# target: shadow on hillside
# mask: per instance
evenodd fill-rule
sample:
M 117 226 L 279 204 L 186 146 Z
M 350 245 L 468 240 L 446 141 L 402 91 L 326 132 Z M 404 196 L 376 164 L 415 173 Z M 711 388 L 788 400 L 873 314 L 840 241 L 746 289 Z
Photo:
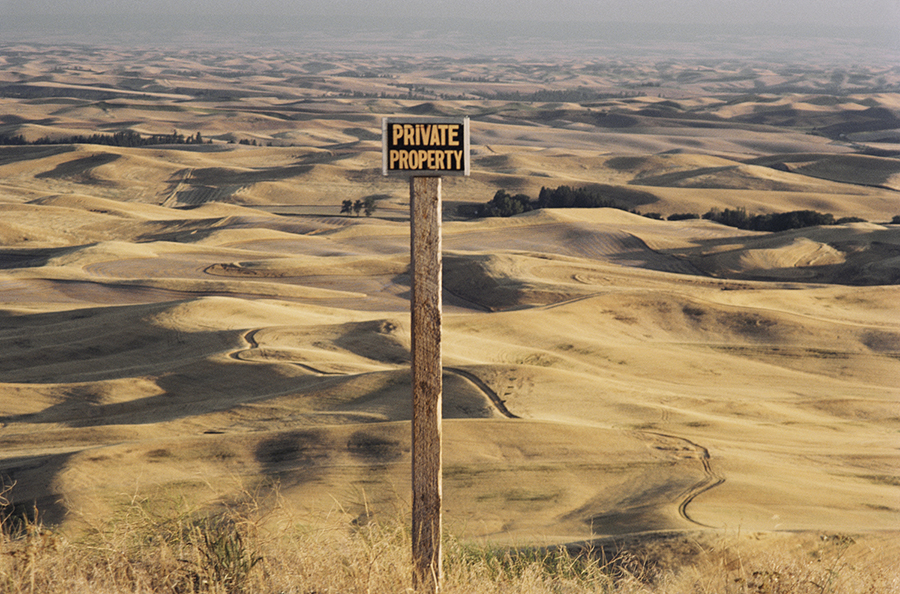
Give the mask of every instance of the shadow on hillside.
M 0 250 L 0 269 L 35 268 L 45 266 L 50 259 L 71 253 L 81 249 L 82 245 L 77 247 L 50 248 L 28 249 L 12 249 Z
M 5 497 L 9 500 L 9 505 L 0 505 L 0 522 L 5 530 L 16 531 L 37 520 L 45 524 L 54 525 L 61 523 L 65 517 L 67 510 L 59 495 L 55 492 L 54 485 L 57 476 L 63 470 L 72 454 L 58 454 L 16 457 L 0 459 L 0 487 L 12 487 Z
M 822 244 L 832 248 L 843 256 L 843 262 L 820 265 L 798 265 L 783 267 L 756 268 L 742 267 L 741 262 L 751 254 L 768 250 L 788 249 L 792 242 L 802 239 L 813 241 L 814 235 L 795 230 L 761 236 L 755 234 L 744 239 L 737 237 L 713 239 L 698 241 L 695 248 L 666 250 L 660 252 L 684 260 L 703 274 L 720 279 L 783 282 L 796 282 L 853 286 L 900 285 L 900 242 L 874 240 L 870 233 L 856 238 L 849 234 L 846 239 L 832 240 Z M 882 234 L 884 240 L 892 240 L 896 238 L 887 232 Z M 818 228 L 808 228 L 813 232 Z
M 34 175 L 38 179 L 64 179 L 83 184 L 96 185 L 108 185 L 112 182 L 97 179 L 93 174 L 95 168 L 112 163 L 120 159 L 120 155 L 108 153 L 97 153 L 88 156 L 58 164 L 53 170 Z
M 65 153 L 75 151 L 75 145 L 48 145 L 44 146 L 40 145 L 36 146 L 0 146 L 0 166 L 23 161 L 29 161 L 41 159 Z

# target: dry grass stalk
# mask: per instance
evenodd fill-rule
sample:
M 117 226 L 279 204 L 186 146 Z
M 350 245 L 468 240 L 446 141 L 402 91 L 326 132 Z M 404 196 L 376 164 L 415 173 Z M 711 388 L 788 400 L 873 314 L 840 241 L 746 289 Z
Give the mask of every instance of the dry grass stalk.
M 354 525 L 345 519 L 310 525 L 267 513 L 255 502 L 231 506 L 214 514 L 191 508 L 188 504 L 151 506 L 148 500 L 135 499 L 105 525 L 95 526 L 73 538 L 43 526 L 33 514 L 24 514 L 5 504 L 0 542 L 0 593 L 67 592 L 73 594 L 205 593 L 390 594 L 409 591 L 412 570 L 409 530 L 401 523 Z M 693 557 L 686 563 L 684 555 L 672 555 L 672 544 L 661 541 L 612 555 L 601 548 L 583 551 L 494 548 L 447 539 L 445 543 L 445 594 L 541 594 L 558 593 L 680 594 L 895 593 L 900 592 L 900 576 L 891 562 L 889 550 L 882 553 L 864 538 L 856 539 L 842 535 L 801 538 L 760 537 L 723 537 L 719 543 L 692 542 Z M 160 515 L 156 510 L 168 508 L 178 512 Z

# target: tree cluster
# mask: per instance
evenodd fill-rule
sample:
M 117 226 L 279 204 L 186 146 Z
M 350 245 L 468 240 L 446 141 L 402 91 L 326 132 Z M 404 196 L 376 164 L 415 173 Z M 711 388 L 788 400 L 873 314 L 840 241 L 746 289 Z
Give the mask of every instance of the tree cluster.
M 265 146 L 272 147 L 273 145 L 272 141 L 266 142 L 262 141 L 258 141 L 255 139 L 242 139 L 237 142 L 237 144 L 247 146 L 261 147 Z M 234 144 L 235 142 L 233 139 L 228 141 L 229 144 Z M 288 146 L 295 146 L 293 143 Z
M 530 197 L 524 194 L 511 195 L 503 189 L 497 191 L 492 199 L 485 204 L 479 206 L 476 216 L 481 217 L 507 217 L 533 210 L 537 207 L 532 201 Z
M 704 219 L 713 221 L 725 225 L 747 230 L 773 232 L 816 226 L 824 226 L 863 221 L 854 217 L 849 217 L 836 220 L 832 214 L 806 210 L 793 211 L 781 213 L 765 214 L 749 216 L 744 208 L 735 209 L 713 209 L 703 215 Z
M 340 213 L 343 214 L 354 214 L 358 217 L 362 211 L 368 218 L 376 211 L 377 207 L 374 196 L 368 196 L 368 197 L 354 201 L 349 199 L 343 200 Z
M 615 208 L 623 210 L 629 210 L 626 206 L 604 195 L 604 189 L 598 186 L 588 186 L 580 188 L 574 188 L 564 185 L 553 189 L 542 187 L 537 200 L 537 208 Z
M 623 210 L 652 219 L 663 220 L 662 214 L 656 212 L 642 213 L 635 209 L 631 209 L 607 195 L 608 187 L 598 185 L 575 188 L 564 185 L 554 189 L 542 187 L 536 201 L 525 194 L 511 194 L 503 189 L 498 190 L 490 201 L 476 207 L 467 207 L 459 211 L 463 216 L 486 217 L 507 217 L 542 208 L 613 208 Z M 814 226 L 825 226 L 866 221 L 858 217 L 847 217 L 836 219 L 831 213 L 821 213 L 810 210 L 802 210 L 770 214 L 748 215 L 745 208 L 723 209 L 713 208 L 701 217 L 704 219 L 745 230 L 775 232 Z M 700 219 L 700 215 L 695 213 L 678 213 L 667 216 L 668 221 Z M 894 224 L 900 223 L 900 214 L 892 219 Z
M 554 189 L 542 187 L 536 200 L 532 200 L 527 194 L 519 194 L 511 195 L 505 189 L 498 190 L 490 201 L 478 207 L 474 216 L 483 217 L 507 217 L 537 209 L 548 208 L 615 208 L 623 210 L 629 210 L 626 206 L 604 195 L 604 189 L 598 186 L 588 186 L 581 188 L 574 188 L 564 185 Z

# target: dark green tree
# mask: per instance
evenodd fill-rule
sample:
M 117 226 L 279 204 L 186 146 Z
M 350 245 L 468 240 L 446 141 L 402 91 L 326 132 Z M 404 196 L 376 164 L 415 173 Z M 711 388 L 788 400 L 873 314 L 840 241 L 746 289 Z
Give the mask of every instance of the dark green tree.
M 553 189 L 542 187 L 537 202 L 537 208 L 615 208 L 624 209 L 623 205 L 604 195 L 604 188 L 597 186 L 588 186 L 580 188 L 574 188 L 564 185 Z
M 749 218 L 747 214 L 746 209 L 742 208 L 732 209 L 727 208 L 723 210 L 714 208 L 703 215 L 704 219 L 719 223 L 728 226 L 744 229 L 748 228 Z
M 353 201 L 349 199 L 342 201 L 342 204 L 340 214 L 351 214 L 353 210 Z
M 373 196 L 369 196 L 364 199 L 363 205 L 364 213 L 368 218 L 374 213 L 377 207 L 375 199 Z
M 480 216 L 497 217 L 506 217 L 511 216 L 532 210 L 533 208 L 530 197 L 524 194 L 511 195 L 503 189 L 497 191 L 491 201 L 481 207 Z
M 725 225 L 754 231 L 777 232 L 815 226 L 825 226 L 837 224 L 834 216 L 829 213 L 820 213 L 811 210 L 807 210 L 749 216 L 744 208 L 718 210 L 720 209 L 715 208 L 704 214 L 703 218 Z

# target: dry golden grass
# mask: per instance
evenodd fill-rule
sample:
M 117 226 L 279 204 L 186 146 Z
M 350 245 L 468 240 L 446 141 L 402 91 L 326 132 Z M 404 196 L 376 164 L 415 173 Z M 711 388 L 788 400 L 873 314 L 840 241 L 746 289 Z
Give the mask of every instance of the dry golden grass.
M 216 512 L 195 508 L 184 499 L 135 497 L 111 517 L 73 536 L 45 527 L 29 513 L 6 507 L 0 532 L 0 591 L 7 593 L 66 592 L 70 594 L 178 593 L 205 592 L 217 594 L 294 593 L 392 594 L 411 591 L 410 539 L 406 522 L 377 523 L 352 521 L 341 511 L 314 524 L 286 519 L 275 491 L 259 500 L 259 492 Z M 660 535 L 539 549 L 500 547 L 445 538 L 443 592 L 450 594 L 618 593 L 623 594 L 802 594 L 806 593 L 885 594 L 900 592 L 900 576 L 893 565 L 900 542 L 895 534 L 848 535 L 844 534 L 728 534 Z

